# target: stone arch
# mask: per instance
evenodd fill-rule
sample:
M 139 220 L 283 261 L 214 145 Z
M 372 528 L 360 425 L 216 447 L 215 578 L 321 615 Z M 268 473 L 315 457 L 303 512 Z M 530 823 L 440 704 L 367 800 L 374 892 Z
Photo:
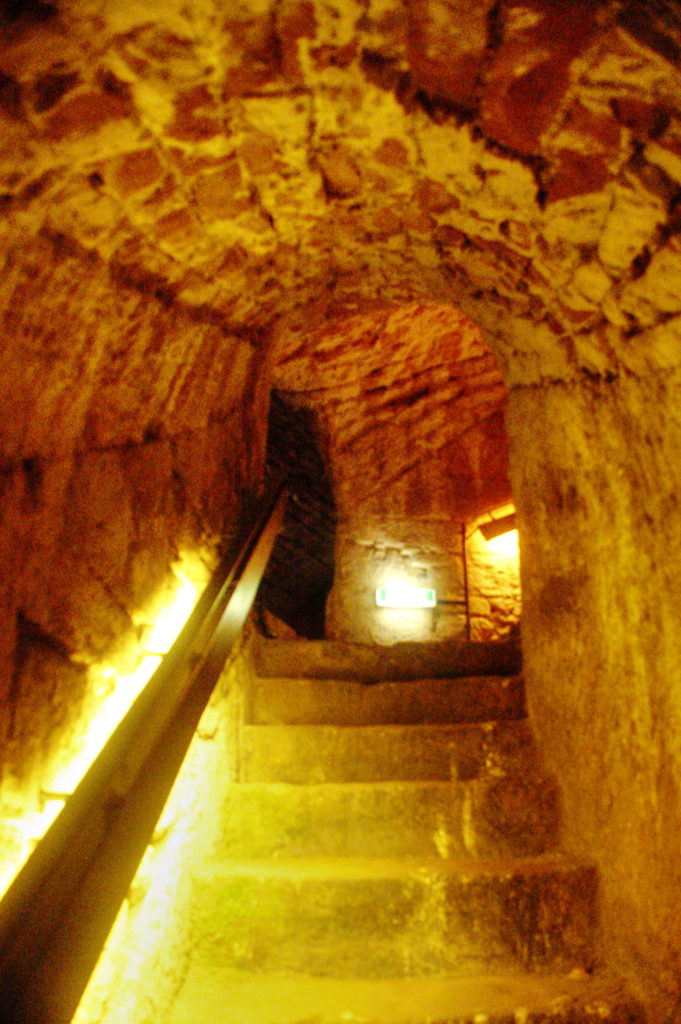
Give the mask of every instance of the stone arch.
M 383 308 L 376 300 L 359 312 L 322 321 L 316 329 L 309 326 L 303 337 L 291 330 L 279 334 L 272 380 L 314 410 L 325 425 L 327 454 L 338 514 L 335 563 L 336 580 L 327 605 L 326 627 L 329 637 L 388 643 L 400 639 L 489 638 L 507 630 L 518 614 L 519 593 L 512 562 L 496 562 L 475 539 L 475 522 L 481 515 L 511 502 L 504 414 L 506 393 L 496 361 L 475 325 L 449 304 L 415 301 Z M 436 588 L 440 601 L 435 612 L 398 614 L 375 609 L 374 592 L 389 577 Z M 464 543 L 469 550 L 470 564 L 465 560 Z

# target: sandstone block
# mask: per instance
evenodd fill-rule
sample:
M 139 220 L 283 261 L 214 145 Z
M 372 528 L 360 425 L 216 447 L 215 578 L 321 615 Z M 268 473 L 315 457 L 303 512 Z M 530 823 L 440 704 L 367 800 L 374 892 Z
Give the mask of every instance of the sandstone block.
M 358 194 L 361 189 L 361 175 L 356 163 L 351 154 L 345 149 L 334 144 L 326 147 L 317 154 L 317 162 L 321 171 L 327 195 L 331 198 L 347 198 Z
M 571 62 L 587 47 L 595 26 L 595 8 L 585 0 L 567 6 L 554 0 L 531 0 L 522 6 L 509 9 L 503 28 L 503 39 L 494 54 L 493 63 L 486 75 L 481 111 L 482 121 L 489 134 L 498 141 L 522 153 L 530 153 L 539 151 L 541 136 L 551 124 L 568 86 L 568 73 Z
M 356 860 L 326 859 L 242 864 L 224 863 L 202 880 L 205 888 L 197 907 L 196 924 L 202 936 L 201 947 L 222 962 L 260 972 L 275 970 L 338 977 L 424 976 L 455 971 L 464 975 L 514 962 L 533 969 L 573 968 L 575 964 L 592 965 L 596 877 L 590 869 L 558 858 L 482 863 L 464 867 L 455 861 L 395 861 L 369 858 Z
M 408 6 L 410 19 L 407 51 L 411 72 L 417 85 L 432 97 L 467 107 L 473 107 L 476 99 L 476 89 L 486 50 L 488 32 L 487 19 L 493 5 L 491 0 L 476 0 L 472 3 L 459 0 L 422 0 Z
M 114 94 L 92 91 L 81 93 L 63 101 L 53 114 L 49 116 L 47 123 L 47 134 L 55 142 L 96 132 L 108 123 L 120 120 L 128 116 L 130 112 L 130 104 L 124 97 Z

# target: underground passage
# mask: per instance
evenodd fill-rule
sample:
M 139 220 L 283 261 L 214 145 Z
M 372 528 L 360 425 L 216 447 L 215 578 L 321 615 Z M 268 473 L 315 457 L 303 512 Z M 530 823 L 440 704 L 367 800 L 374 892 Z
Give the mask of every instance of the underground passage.
M 675 0 L 174 0 L 157 6 L 122 0 L 0 0 L 0 443 L 0 876 L 0 1021 L 91 1024 L 196 1021 L 254 1024 L 529 1021 L 677 1024 L 681 1019 L 681 554 L 681 9 Z M 204 702 L 171 696 L 179 643 Z M 258 563 L 237 628 L 222 604 Z M 110 866 L 96 883 L 77 866 L 92 855 Z M 96 907 L 109 894 L 111 921 L 95 928 Z M 182 738 L 154 747 L 168 720 Z M 198 652 L 199 640 L 216 638 L 221 657 Z M 271 484 L 286 489 L 258 518 Z M 58 921 L 66 888 L 77 901 Z

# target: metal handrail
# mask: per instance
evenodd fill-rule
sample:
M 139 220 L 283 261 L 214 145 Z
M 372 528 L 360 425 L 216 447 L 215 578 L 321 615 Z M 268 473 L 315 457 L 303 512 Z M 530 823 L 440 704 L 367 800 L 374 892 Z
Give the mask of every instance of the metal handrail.
M 213 576 L 173 646 L 91 766 L 0 902 L 0 1024 L 64 1024 L 71 1020 L 151 837 L 200 719 L 230 651 L 249 614 L 285 511 L 285 491 L 279 484 L 230 570 L 224 561 Z

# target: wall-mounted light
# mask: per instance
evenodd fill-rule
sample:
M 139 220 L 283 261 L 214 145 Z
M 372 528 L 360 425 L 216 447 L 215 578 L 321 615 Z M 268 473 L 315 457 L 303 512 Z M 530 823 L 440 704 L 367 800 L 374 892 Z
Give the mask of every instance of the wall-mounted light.
M 488 548 L 496 556 L 507 559 L 518 559 L 518 537 L 515 512 L 484 523 L 479 528 L 485 540 Z
M 516 517 L 514 512 L 510 514 L 490 521 L 481 525 L 479 528 L 487 542 L 516 530 Z
M 376 606 L 390 608 L 435 608 L 437 601 L 435 589 L 418 587 L 405 584 L 391 584 L 376 589 L 375 594 Z

